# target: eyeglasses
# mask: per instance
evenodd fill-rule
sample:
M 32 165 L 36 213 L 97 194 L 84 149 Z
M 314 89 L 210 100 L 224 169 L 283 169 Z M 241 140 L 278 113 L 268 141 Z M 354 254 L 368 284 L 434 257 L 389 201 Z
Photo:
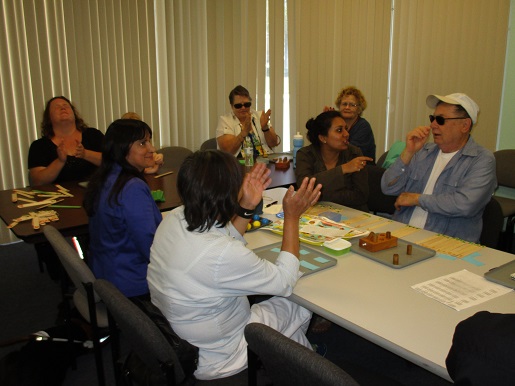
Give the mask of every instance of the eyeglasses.
M 444 125 L 446 120 L 465 119 L 469 117 L 462 117 L 446 118 L 439 116 L 429 115 L 429 119 L 431 123 L 436 120 L 437 124 L 440 125 Z
M 354 103 L 344 102 L 340 104 L 340 106 L 345 107 L 357 107 L 358 105 Z
M 250 102 L 246 102 L 244 103 L 238 103 L 233 105 L 234 108 L 237 109 L 241 109 L 242 107 L 249 108 L 251 107 L 252 103 Z

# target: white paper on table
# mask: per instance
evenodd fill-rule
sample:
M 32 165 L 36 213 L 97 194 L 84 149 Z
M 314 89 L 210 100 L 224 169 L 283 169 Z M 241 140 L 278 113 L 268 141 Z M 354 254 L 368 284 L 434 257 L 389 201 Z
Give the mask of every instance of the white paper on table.
M 412 286 L 413 289 L 447 306 L 459 311 L 476 305 L 513 291 L 511 289 L 487 280 L 483 277 L 465 270 L 462 270 L 455 273 L 443 276 L 418 284 Z
M 287 191 L 287 188 L 279 187 L 281 188 L 275 188 L 263 191 L 263 213 L 268 214 L 274 215 L 278 213 L 282 212 L 282 202 L 285 195 Z M 276 204 L 271 205 L 269 204 L 275 203 Z
M 274 215 L 279 213 L 282 212 L 282 204 L 274 204 L 276 205 L 272 205 L 269 207 L 264 207 L 263 209 L 263 213 L 266 214 Z

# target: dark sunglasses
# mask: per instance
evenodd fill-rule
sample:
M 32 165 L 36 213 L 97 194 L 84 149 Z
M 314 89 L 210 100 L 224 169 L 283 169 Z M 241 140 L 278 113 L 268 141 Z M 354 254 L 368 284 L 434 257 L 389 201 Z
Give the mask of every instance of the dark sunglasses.
M 241 109 L 242 107 L 249 108 L 251 107 L 252 103 L 250 102 L 246 102 L 244 103 L 238 103 L 233 105 L 234 108 L 237 109 Z
M 429 115 L 429 119 L 431 123 L 436 120 L 437 124 L 440 125 L 444 125 L 446 120 L 465 119 L 469 117 L 462 117 L 446 118 L 439 116 Z

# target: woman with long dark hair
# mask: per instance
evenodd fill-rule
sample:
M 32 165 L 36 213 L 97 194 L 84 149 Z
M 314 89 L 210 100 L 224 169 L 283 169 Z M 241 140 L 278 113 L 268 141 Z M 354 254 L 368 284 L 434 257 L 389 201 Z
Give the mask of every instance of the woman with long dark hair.
M 150 189 L 143 177 L 143 170 L 154 162 L 153 157 L 155 150 L 151 142 L 152 132 L 149 126 L 142 121 L 127 119 L 120 119 L 113 122 L 106 132 L 102 149 L 102 163 L 90 181 L 83 204 L 90 218 L 89 223 L 90 243 L 88 263 L 96 277 L 109 280 L 127 297 L 143 296 L 148 298 L 148 288 L 146 277 L 151 244 L 158 225 L 163 218 L 152 197 Z

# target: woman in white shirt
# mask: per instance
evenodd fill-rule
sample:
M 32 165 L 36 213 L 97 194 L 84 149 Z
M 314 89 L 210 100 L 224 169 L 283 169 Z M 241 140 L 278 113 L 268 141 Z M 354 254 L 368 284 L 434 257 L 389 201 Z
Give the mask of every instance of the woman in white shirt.
M 255 160 L 259 156 L 266 156 L 273 153 L 272 149 L 280 144 L 280 138 L 276 133 L 270 122 L 271 109 L 266 112 L 251 110 L 252 102 L 249 92 L 245 87 L 238 85 L 229 93 L 229 100 L 231 108 L 231 112 L 225 115 L 220 116 L 216 130 L 217 144 L 219 149 L 227 152 L 237 157 L 244 147 L 252 147 L 254 150 L 254 156 Z
M 262 259 L 245 246 L 244 233 L 264 190 L 270 184 L 269 171 L 263 164 L 258 164 L 242 179 L 240 168 L 235 158 L 229 154 L 218 150 L 198 151 L 185 160 L 179 172 L 177 186 L 184 205 L 174 210 L 163 220 L 155 235 L 147 275 L 152 301 L 164 314 L 177 334 L 199 348 L 199 362 L 195 375 L 197 379 L 206 380 L 225 377 L 238 373 L 247 367 L 247 355 L 244 328 L 248 323 L 257 322 L 266 324 L 307 347 L 311 347 L 305 335 L 312 313 L 285 298 L 291 294 L 299 276 L 299 260 L 298 217 L 319 199 L 321 186 L 315 186 L 315 179 L 305 179 L 296 193 L 291 186 L 283 199 L 284 217 L 284 231 L 282 248 L 275 265 Z M 276 296 L 250 307 L 246 295 L 267 294 Z

